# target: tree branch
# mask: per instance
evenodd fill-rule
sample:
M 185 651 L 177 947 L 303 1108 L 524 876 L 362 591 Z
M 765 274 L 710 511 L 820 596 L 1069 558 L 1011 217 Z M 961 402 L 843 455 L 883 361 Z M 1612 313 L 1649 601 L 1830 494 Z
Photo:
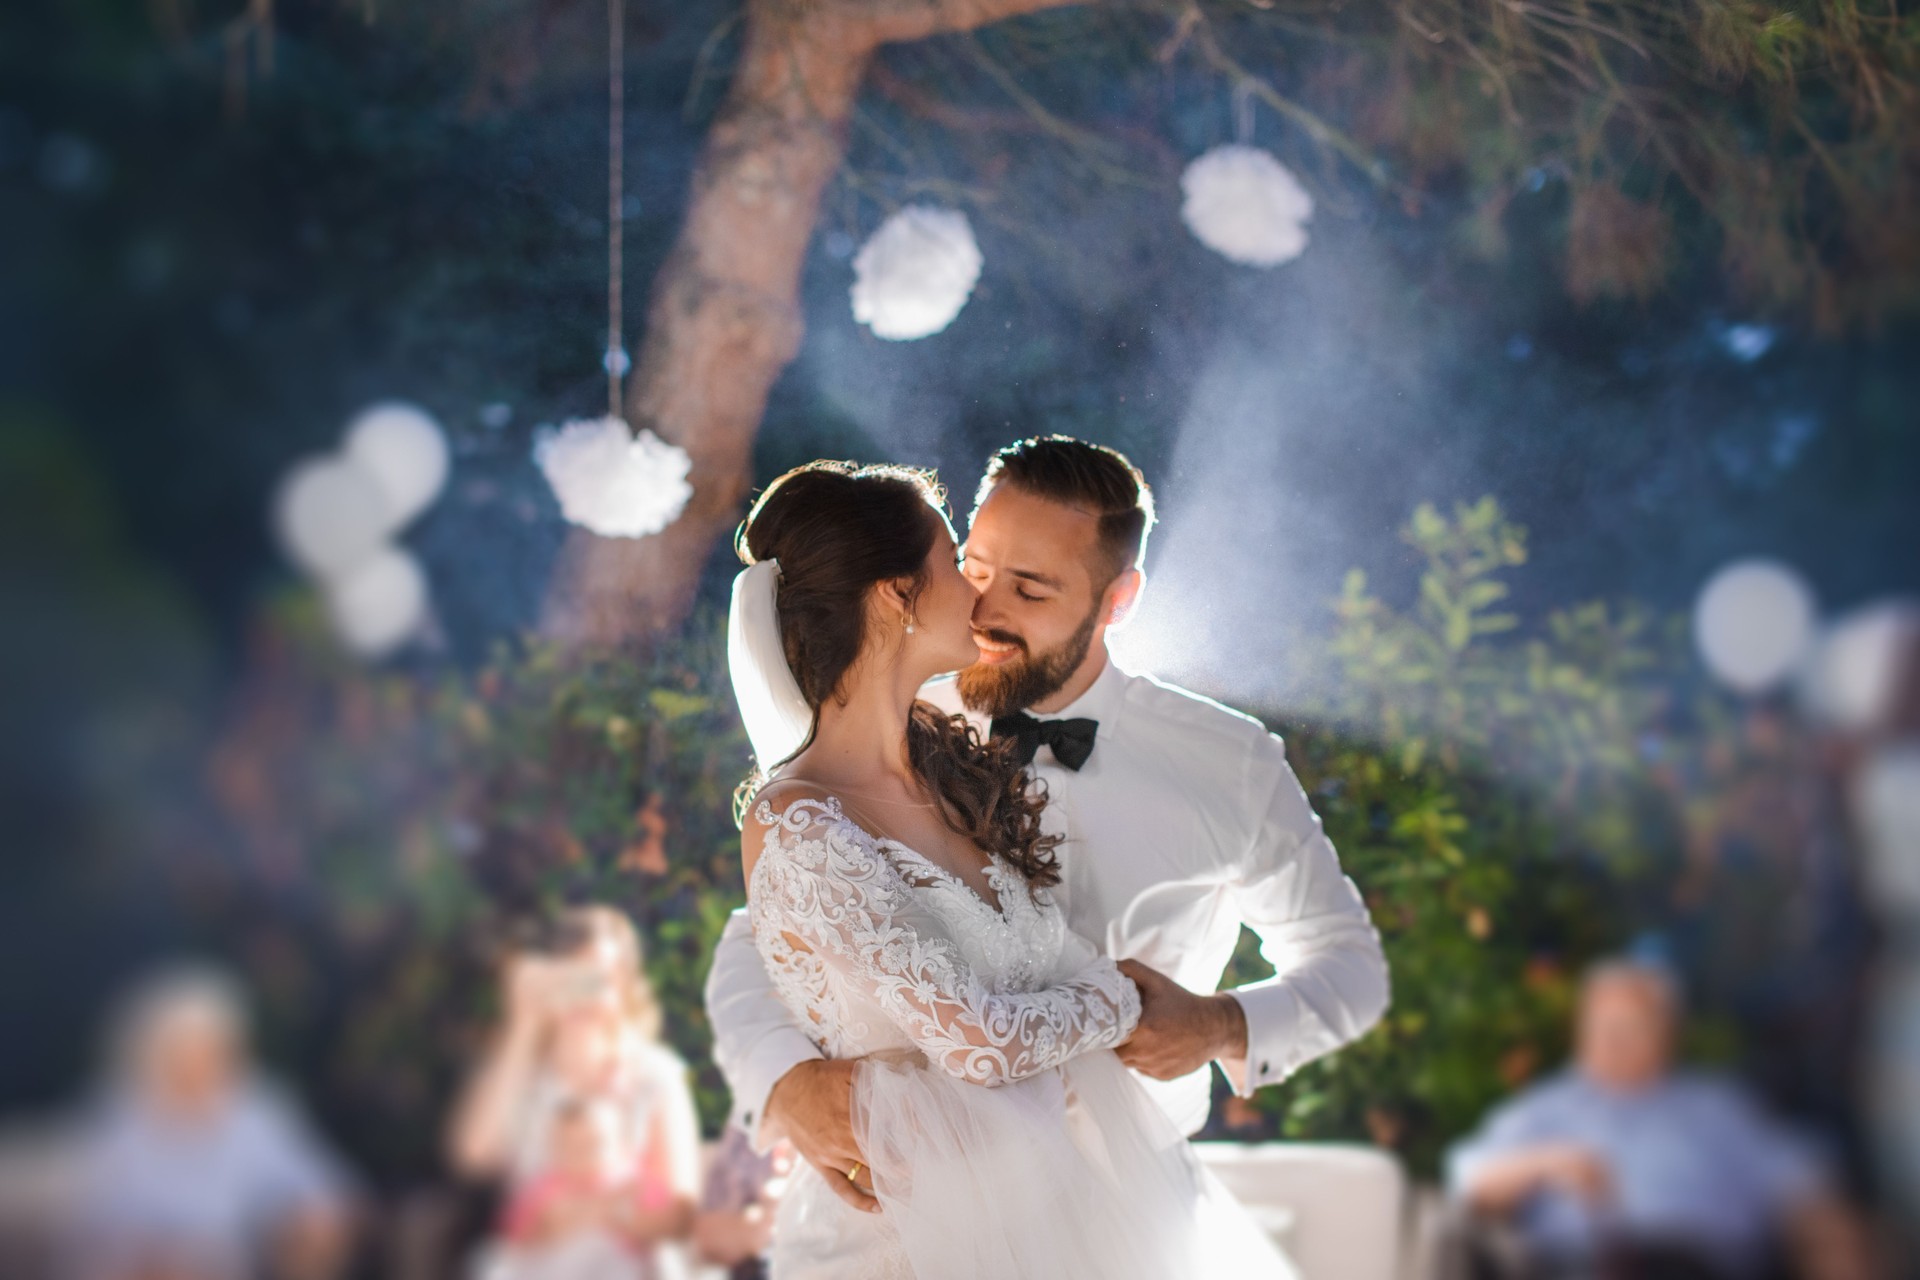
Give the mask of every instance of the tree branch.
M 961 105 L 944 100 L 915 81 L 911 81 L 878 62 L 869 72 L 868 85 L 881 97 L 908 114 L 945 129 L 962 138 L 988 134 L 1024 136 L 1057 136 L 1030 112 Z M 1113 143 L 1121 142 L 1151 156 L 1161 173 L 1178 173 L 1182 159 L 1161 135 L 1139 125 L 1103 122 L 1099 129 L 1075 129 L 1085 139 Z M 1137 180 L 1138 174 L 1116 174 L 1116 179 Z
M 968 32 L 1015 16 L 1086 4 L 1089 0 L 844 0 L 846 16 L 865 25 L 876 45 L 919 40 L 936 35 Z
M 1202 25 L 1199 46 L 1206 61 L 1238 83 L 1246 85 L 1249 91 L 1304 130 L 1314 141 L 1343 155 L 1377 186 L 1404 195 L 1406 188 L 1391 178 L 1384 162 L 1343 132 L 1281 93 L 1265 79 L 1257 75 L 1227 54 L 1210 29 Z

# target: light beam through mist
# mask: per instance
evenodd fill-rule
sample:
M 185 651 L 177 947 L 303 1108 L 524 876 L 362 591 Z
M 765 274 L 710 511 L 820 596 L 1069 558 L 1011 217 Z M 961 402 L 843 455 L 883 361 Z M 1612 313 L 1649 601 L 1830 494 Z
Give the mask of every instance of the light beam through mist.
M 1199 367 L 1167 474 L 1153 477 L 1164 523 L 1149 556 L 1149 583 L 1139 616 L 1114 636 L 1121 662 L 1248 706 L 1276 707 L 1299 695 L 1307 674 L 1295 658 L 1303 636 L 1325 629 L 1341 578 L 1354 565 L 1373 569 L 1396 547 L 1395 532 L 1419 501 L 1445 501 L 1471 492 L 1472 460 L 1451 440 L 1460 425 L 1430 412 L 1440 372 L 1460 361 L 1486 361 L 1487 352 L 1462 351 L 1462 334 L 1425 325 L 1390 272 L 1352 242 L 1311 254 L 1281 275 L 1237 280 L 1237 322 L 1203 352 L 1162 351 L 1169 363 L 1190 359 Z

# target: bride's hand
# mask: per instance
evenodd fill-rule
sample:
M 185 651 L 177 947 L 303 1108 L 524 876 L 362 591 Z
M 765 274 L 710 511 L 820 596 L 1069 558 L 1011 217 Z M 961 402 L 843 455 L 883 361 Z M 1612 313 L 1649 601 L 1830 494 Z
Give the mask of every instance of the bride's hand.
M 1135 960 L 1121 960 L 1117 967 L 1138 987 L 1141 997 L 1141 1017 L 1134 1035 L 1116 1050 L 1123 1064 L 1156 1080 L 1173 1080 L 1194 1072 L 1217 1058 L 1237 1058 L 1245 1055 L 1247 1032 L 1244 1013 L 1237 1000 L 1225 993 L 1208 996 L 1196 995 L 1155 970 Z
M 787 1072 L 776 1084 L 768 1100 L 764 1122 L 792 1145 L 799 1156 L 817 1169 L 834 1192 L 852 1206 L 865 1212 L 880 1212 L 880 1205 L 872 1193 L 872 1180 L 854 1136 L 851 1117 L 851 1086 L 855 1060 L 825 1060 L 802 1062 Z

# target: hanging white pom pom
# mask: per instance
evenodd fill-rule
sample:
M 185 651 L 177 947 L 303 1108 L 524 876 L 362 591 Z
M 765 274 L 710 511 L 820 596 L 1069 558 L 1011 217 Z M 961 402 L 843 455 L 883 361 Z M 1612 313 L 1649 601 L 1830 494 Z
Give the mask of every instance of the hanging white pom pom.
M 1857 608 L 1828 627 L 1809 663 L 1803 688 L 1809 711 L 1825 724 L 1854 733 L 1877 729 L 1894 710 L 1901 693 L 1906 663 L 1913 661 L 1920 638 L 1920 601 L 1891 599 Z
M 852 311 L 856 321 L 868 325 L 876 336 L 891 340 L 921 339 L 944 330 L 962 310 L 980 276 L 983 260 L 967 218 L 962 212 L 927 206 L 907 206 L 888 218 L 863 245 L 853 260 Z
M 1313 212 L 1313 200 L 1294 174 L 1272 154 L 1259 148 L 1234 143 L 1213 148 L 1190 163 L 1180 180 L 1185 197 L 1181 214 L 1190 231 L 1202 244 L 1234 262 L 1255 267 L 1274 267 L 1298 257 L 1308 245 L 1306 225 Z
M 644 429 L 636 436 L 624 420 L 610 417 L 569 421 L 556 430 L 543 430 L 535 436 L 534 457 L 554 492 L 566 520 L 603 536 L 639 538 L 659 532 L 679 516 L 693 492 L 688 479 L 692 463 L 686 452 Z
M 1749 696 L 1766 693 L 1788 678 L 1805 659 L 1813 640 L 1816 615 L 1813 593 L 1798 573 L 1783 564 L 1763 559 L 1739 560 L 1717 572 L 1708 582 L 1695 603 L 1693 636 L 1700 654 L 1715 678 L 1732 690 Z
M 435 419 L 416 406 L 402 402 L 386 402 L 363 411 L 347 428 L 343 451 L 375 478 L 387 495 L 400 522 L 411 522 L 430 506 L 445 484 L 449 468 L 449 451 L 445 434 Z
M 328 613 L 341 640 L 361 657 L 378 658 L 388 655 L 419 631 L 427 616 L 428 592 L 426 576 L 417 560 L 403 548 L 385 544 L 357 568 L 323 583 Z
M 309 574 L 325 576 L 347 572 L 368 559 L 401 524 L 383 487 L 358 462 L 335 456 L 307 458 L 290 469 L 273 498 L 273 527 L 286 555 Z

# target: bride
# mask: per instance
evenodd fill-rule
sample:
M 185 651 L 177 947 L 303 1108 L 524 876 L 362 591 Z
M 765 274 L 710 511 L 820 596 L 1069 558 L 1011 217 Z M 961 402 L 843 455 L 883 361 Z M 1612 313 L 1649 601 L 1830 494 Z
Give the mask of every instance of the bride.
M 777 1213 L 771 1254 L 775 1280 L 875 1277 L 1109 1280 L 1289 1276 L 1292 1271 L 1110 1051 L 1131 1036 L 1141 1008 L 1134 984 L 1065 925 L 1047 890 L 1060 879 L 1037 795 L 1010 754 L 915 697 L 927 679 L 977 661 L 970 621 L 976 593 L 957 567 L 955 540 L 932 477 L 909 469 L 818 462 L 783 475 L 756 504 L 738 539 L 747 568 L 735 582 L 728 642 L 734 686 L 758 760 L 772 768 L 748 781 L 741 833 L 754 940 L 782 998 L 828 1056 L 857 1059 L 850 1100 L 863 1160 L 845 1174 L 874 1196 L 871 1213 L 853 1207 L 803 1162 Z

